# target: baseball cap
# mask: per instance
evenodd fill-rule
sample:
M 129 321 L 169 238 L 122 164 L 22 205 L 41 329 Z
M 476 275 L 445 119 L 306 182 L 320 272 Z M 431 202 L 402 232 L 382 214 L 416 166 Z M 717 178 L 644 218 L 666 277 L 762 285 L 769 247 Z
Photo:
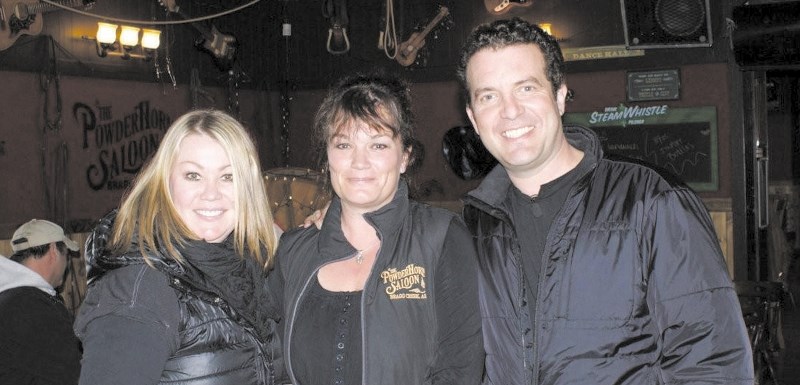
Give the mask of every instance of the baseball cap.
M 12 242 L 12 250 L 15 252 L 33 247 L 39 246 L 61 241 L 65 243 L 68 248 L 73 251 L 77 251 L 80 249 L 78 243 L 68 238 L 61 227 L 49 221 L 45 220 L 34 219 L 19 227 L 13 234 Z

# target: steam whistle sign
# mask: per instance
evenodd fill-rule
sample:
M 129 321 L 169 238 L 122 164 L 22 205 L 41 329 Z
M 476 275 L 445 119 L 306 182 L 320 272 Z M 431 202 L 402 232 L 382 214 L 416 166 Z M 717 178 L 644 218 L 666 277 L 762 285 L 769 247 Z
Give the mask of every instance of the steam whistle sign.
M 597 135 L 604 152 L 641 160 L 670 172 L 684 181 L 697 191 L 716 191 L 719 187 L 718 147 L 717 130 L 717 115 L 715 106 L 676 108 L 665 105 L 641 106 L 637 105 L 629 106 L 622 104 L 590 112 L 564 113 L 563 123 L 580 125 L 594 130 Z
M 111 105 L 93 107 L 83 103 L 76 103 L 72 108 L 73 116 L 82 132 L 82 150 L 96 152 L 96 158 L 91 160 L 85 171 L 86 181 L 90 188 L 96 191 L 103 190 L 122 190 L 128 188 L 135 176 L 147 161 L 156 151 L 164 134 L 171 124 L 172 118 L 165 112 L 151 107 L 149 101 L 141 101 L 130 112 L 121 117 L 114 117 Z

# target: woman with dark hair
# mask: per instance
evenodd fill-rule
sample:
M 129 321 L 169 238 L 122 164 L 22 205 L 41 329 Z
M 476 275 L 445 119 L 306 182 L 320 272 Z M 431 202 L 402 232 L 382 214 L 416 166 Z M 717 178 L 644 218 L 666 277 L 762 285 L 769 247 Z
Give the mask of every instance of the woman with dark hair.
M 320 140 L 334 195 L 321 228 L 296 229 L 283 235 L 277 254 L 276 269 L 267 277 L 278 307 L 274 312 L 283 314 L 283 344 L 287 370 L 293 384 L 480 384 L 483 368 L 483 354 L 476 282 L 476 256 L 472 239 L 457 214 L 410 200 L 403 174 L 414 165 L 418 148 L 414 136 L 409 91 L 405 81 L 385 75 L 359 75 L 343 79 L 331 90 L 319 109 L 315 119 L 316 137 Z

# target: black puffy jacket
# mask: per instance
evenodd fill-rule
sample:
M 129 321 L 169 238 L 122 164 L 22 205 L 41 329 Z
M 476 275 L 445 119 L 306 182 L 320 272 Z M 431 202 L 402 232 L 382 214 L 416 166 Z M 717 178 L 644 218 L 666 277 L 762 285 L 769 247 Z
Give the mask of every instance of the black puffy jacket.
M 160 296 L 176 296 L 178 306 L 177 345 L 163 366 L 160 383 L 190 385 L 270 385 L 275 383 L 276 370 L 282 371 L 282 362 L 274 362 L 279 359 L 279 341 L 269 338 L 258 338 L 259 333 L 232 308 L 221 293 L 216 291 L 200 278 L 204 274 L 190 274 L 187 270 L 193 267 L 188 264 L 180 264 L 157 253 L 150 253 L 151 266 L 147 266 L 136 245 L 132 246 L 130 252 L 120 255 L 105 255 L 104 247 L 110 233 L 115 212 L 101 220 L 87 241 L 86 251 L 89 268 L 90 283 L 86 299 L 80 310 L 75 327 L 78 335 L 83 339 L 93 321 L 107 316 L 148 322 L 162 318 L 157 314 L 137 314 L 120 306 L 120 300 L 135 303 L 139 278 L 153 270 L 166 276 L 168 284 Z M 105 277 L 122 271 L 130 266 L 137 267 L 134 278 L 123 275 L 108 283 Z M 119 378 L 115 383 L 140 383 L 141 379 Z M 264 288 L 264 280 L 254 283 Z M 125 292 L 130 287 L 134 288 L 133 292 Z M 258 270 L 256 263 L 249 265 Z M 165 327 L 172 327 L 169 323 L 164 322 Z M 103 329 L 96 332 L 106 334 Z M 104 355 L 112 352 L 99 352 Z
M 515 233 L 505 198 L 512 183 L 504 169 L 498 165 L 465 200 L 464 218 L 477 240 L 480 272 L 479 289 L 486 354 L 486 384 L 518 384 L 753 384 L 751 351 L 738 300 L 733 288 L 708 213 L 699 198 L 683 184 L 642 165 L 626 161 L 604 159 L 596 134 L 580 127 L 564 127 L 569 143 L 598 160 L 596 166 L 575 184 L 547 234 L 537 298 L 526 298 L 518 238 L 526 235 Z M 533 331 L 527 301 L 536 301 Z

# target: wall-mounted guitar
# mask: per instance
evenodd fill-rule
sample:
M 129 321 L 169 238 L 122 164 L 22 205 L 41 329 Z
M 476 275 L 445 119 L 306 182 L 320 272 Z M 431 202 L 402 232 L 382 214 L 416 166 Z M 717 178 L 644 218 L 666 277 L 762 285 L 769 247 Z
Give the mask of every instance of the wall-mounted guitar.
M 4 50 L 8 48 L 22 35 L 37 35 L 42 31 L 43 25 L 43 18 L 39 14 L 62 9 L 46 3 L 42 3 L 37 0 L 0 0 L 0 50 Z M 96 2 L 93 0 L 64 0 L 55 2 L 66 7 L 75 8 L 82 7 L 86 9 L 90 8 Z
M 532 5 L 533 0 L 484 0 L 485 7 L 489 13 L 494 14 L 502 14 L 508 11 L 513 8 L 518 7 L 526 7 Z
M 425 44 L 425 38 L 449 13 L 449 9 L 441 5 L 437 14 L 421 31 L 412 33 L 409 39 L 400 44 L 395 60 L 403 66 L 408 66 L 414 63 L 420 48 L 422 48 Z
M 235 57 L 237 41 L 234 36 L 222 33 L 212 24 L 208 27 L 205 23 L 199 22 L 193 22 L 189 23 L 202 35 L 195 43 L 197 47 L 209 53 L 213 56 L 215 64 L 220 70 L 227 71 L 232 68 Z M 177 15 L 185 20 L 191 19 L 191 17 L 183 13 L 177 5 L 175 0 L 159 0 L 160 4 L 165 7 L 168 11 Z

